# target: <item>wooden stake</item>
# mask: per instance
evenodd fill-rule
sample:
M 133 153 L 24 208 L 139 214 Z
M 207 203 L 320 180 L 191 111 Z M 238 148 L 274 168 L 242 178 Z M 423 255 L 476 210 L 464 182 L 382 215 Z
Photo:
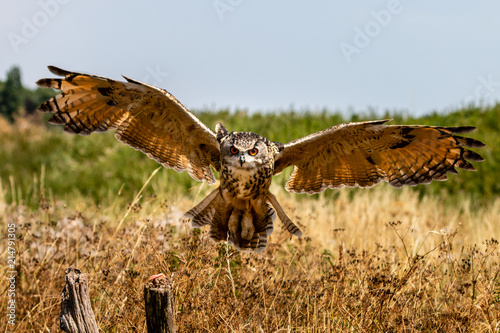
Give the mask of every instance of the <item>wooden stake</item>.
M 76 333 L 80 332 L 89 333 L 98 333 L 98 328 L 91 305 L 89 294 L 87 278 L 87 274 L 83 273 L 72 265 L 65 271 L 66 275 L 65 279 L 66 283 L 62 293 L 62 297 L 60 321 L 60 328 L 67 333 Z
M 144 290 L 144 294 L 146 315 L 147 329 L 149 333 L 175 333 L 175 320 L 174 301 L 172 289 L 172 280 L 162 275 L 145 283 Z

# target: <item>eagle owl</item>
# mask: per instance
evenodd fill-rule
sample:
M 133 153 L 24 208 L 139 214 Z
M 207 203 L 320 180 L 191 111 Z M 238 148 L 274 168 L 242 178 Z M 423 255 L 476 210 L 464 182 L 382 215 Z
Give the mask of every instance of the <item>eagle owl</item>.
M 355 187 L 370 187 L 384 180 L 396 187 L 429 183 L 433 180 L 447 180 L 447 173 L 457 173 L 456 168 L 476 170 L 468 161 L 483 161 L 483 157 L 465 147 L 485 147 L 481 141 L 456 135 L 472 131 L 475 127 L 451 127 L 387 125 L 385 120 L 341 124 L 285 144 L 274 142 L 254 133 L 244 132 L 228 132 L 222 124 L 217 124 L 215 133 L 200 121 L 167 91 L 125 77 L 126 82 L 90 75 L 72 72 L 49 66 L 50 72 L 65 77 L 61 79 L 41 79 L 36 83 L 40 86 L 58 89 L 62 92 L 41 105 L 39 111 L 55 113 L 48 122 L 63 125 L 65 131 L 83 135 L 115 129 L 115 137 L 165 166 L 178 172 L 185 171 L 194 179 L 212 184 L 216 182 L 212 168 L 219 172 L 220 184 L 198 204 L 185 214 L 194 227 L 210 226 L 209 236 L 216 241 L 227 241 L 239 250 L 261 252 L 267 246 L 267 238 L 273 230 L 273 222 L 277 215 L 291 234 L 298 236 L 303 234 L 286 214 L 269 189 L 273 177 L 289 166 L 295 167 L 285 187 L 289 192 L 304 193 L 318 193 L 328 188 Z

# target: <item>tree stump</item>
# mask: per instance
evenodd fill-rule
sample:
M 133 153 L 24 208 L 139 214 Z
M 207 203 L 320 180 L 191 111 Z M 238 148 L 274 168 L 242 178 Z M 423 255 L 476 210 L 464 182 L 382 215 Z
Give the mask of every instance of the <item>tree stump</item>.
M 145 283 L 144 290 L 144 294 L 146 315 L 147 329 L 149 333 L 175 333 L 175 322 L 174 301 L 172 289 L 172 280 L 164 276 L 161 276 Z
M 87 275 L 71 265 L 65 272 L 66 274 L 65 279 L 66 283 L 62 293 L 62 297 L 60 321 L 60 328 L 67 333 L 75 333 L 79 332 L 90 333 L 98 333 L 98 328 L 91 305 L 88 288 Z

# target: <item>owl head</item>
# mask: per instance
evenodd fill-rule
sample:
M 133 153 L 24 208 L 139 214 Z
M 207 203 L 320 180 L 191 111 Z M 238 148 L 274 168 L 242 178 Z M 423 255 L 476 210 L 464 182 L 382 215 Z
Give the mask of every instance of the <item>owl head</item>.
M 218 124 L 216 128 L 217 138 L 220 144 L 221 158 L 222 156 L 223 161 L 234 167 L 247 169 L 256 168 L 263 165 L 269 165 L 273 159 L 272 158 L 269 148 L 269 140 L 257 134 L 249 132 L 228 132 L 222 124 Z

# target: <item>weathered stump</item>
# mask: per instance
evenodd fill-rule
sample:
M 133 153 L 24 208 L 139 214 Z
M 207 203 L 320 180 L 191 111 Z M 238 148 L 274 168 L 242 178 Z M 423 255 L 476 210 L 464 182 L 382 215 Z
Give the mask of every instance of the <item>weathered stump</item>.
M 147 328 L 149 333 L 175 333 L 175 322 L 174 301 L 172 289 L 172 280 L 166 277 L 162 276 L 145 283 L 144 289 L 144 293 Z
M 98 328 L 91 305 L 88 288 L 87 275 L 73 266 L 71 266 L 65 271 L 66 275 L 65 279 L 66 283 L 62 293 L 62 297 L 60 321 L 60 328 L 64 331 L 70 333 L 84 332 L 87 333 L 98 333 Z

